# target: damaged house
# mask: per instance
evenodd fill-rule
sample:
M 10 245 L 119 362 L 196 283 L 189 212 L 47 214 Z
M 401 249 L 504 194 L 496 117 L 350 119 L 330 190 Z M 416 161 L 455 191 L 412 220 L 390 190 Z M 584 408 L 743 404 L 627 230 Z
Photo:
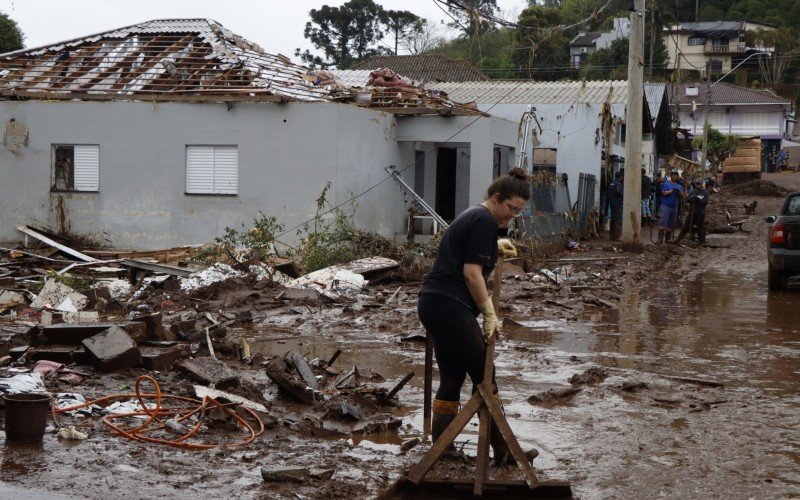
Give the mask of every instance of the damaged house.
M 450 98 L 462 101 L 475 101 L 478 109 L 519 123 L 520 133 L 525 131 L 524 120 L 529 120 L 525 152 L 528 166 L 533 172 L 546 172 L 562 178 L 566 173 L 571 203 L 588 188 L 594 190 L 594 200 L 599 200 L 613 173 L 624 166 L 625 148 L 625 123 L 627 95 L 627 81 L 568 81 L 558 82 L 498 81 L 482 82 L 452 82 L 436 84 L 436 88 L 447 93 Z M 648 104 L 645 100 L 643 120 L 643 163 L 652 172 L 653 128 Z
M 176 19 L 152 21 L 67 41 L 0 55 L 0 122 L 4 137 L 0 152 L 0 210 L 5 215 L 0 226 L 0 241 L 20 240 L 19 224 L 40 227 L 55 233 L 79 236 L 118 248 L 155 249 L 208 242 L 223 233 L 225 226 L 237 227 L 261 213 L 277 217 L 288 228 L 297 227 L 314 216 L 318 198 L 328 182 L 332 183 L 326 199 L 333 207 L 355 199 L 355 226 L 390 237 L 407 231 L 407 200 L 385 169 L 394 165 L 408 185 L 430 194 L 446 219 L 481 200 L 497 161 L 511 163 L 517 138 L 516 124 L 455 103 L 445 95 L 410 86 L 352 88 L 341 84 L 332 75 L 296 65 L 284 56 L 270 54 L 210 19 Z

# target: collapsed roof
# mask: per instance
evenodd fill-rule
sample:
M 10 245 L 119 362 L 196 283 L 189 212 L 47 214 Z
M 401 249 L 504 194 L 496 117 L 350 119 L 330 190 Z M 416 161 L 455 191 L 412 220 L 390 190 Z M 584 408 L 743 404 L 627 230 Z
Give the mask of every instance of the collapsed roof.
M 150 100 L 157 101 L 249 101 L 257 102 L 316 101 L 345 101 L 395 114 L 481 114 L 468 106 L 462 106 L 419 88 L 411 111 L 408 99 L 355 100 L 357 94 L 324 71 L 316 71 L 294 63 L 286 56 L 269 54 L 259 46 L 232 32 L 212 19 L 168 19 L 151 21 L 36 48 L 25 49 L 0 55 L 0 97 L 8 99 Z
M 302 76 L 308 69 L 293 63 L 285 56 L 268 54 L 259 46 L 231 32 L 215 21 L 208 19 L 176 19 L 151 21 L 47 46 L 8 53 L 0 56 L 0 88 L 4 95 L 33 96 L 44 93 L 57 98 L 60 94 L 69 97 L 182 94 L 232 94 L 255 95 L 310 101 L 325 100 L 329 92 L 306 82 Z

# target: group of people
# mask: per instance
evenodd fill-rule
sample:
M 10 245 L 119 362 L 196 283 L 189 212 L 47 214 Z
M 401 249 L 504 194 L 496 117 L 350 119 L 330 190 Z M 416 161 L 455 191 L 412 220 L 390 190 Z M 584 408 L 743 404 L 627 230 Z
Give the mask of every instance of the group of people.
M 710 193 L 716 191 L 714 177 L 694 180 L 687 189 L 686 183 L 677 170 L 673 170 L 666 179 L 659 172 L 653 181 L 642 168 L 641 193 L 641 211 L 643 220 L 658 218 L 658 243 L 672 242 L 678 243 L 695 228 L 699 243 L 705 245 L 705 216 Z M 608 187 L 606 197 L 610 214 L 610 240 L 620 240 L 622 231 L 624 186 L 624 170 L 622 169 L 615 174 L 614 179 Z M 677 238 L 673 238 L 675 229 L 681 225 Z

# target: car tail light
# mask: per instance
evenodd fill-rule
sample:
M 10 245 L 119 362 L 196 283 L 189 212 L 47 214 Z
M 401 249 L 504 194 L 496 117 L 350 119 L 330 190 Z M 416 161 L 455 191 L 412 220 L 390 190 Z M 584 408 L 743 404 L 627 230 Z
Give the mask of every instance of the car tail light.
M 770 232 L 770 243 L 775 244 L 785 244 L 785 239 L 784 234 L 785 228 L 783 224 L 777 222 L 772 228 Z

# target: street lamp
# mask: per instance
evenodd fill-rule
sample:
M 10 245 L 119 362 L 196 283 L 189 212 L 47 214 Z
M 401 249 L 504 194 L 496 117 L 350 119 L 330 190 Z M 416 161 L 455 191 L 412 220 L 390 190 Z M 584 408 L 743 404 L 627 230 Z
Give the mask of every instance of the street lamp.
M 707 161 L 708 137 L 708 130 L 709 112 L 712 88 L 753 56 L 764 55 L 771 57 L 771 53 L 762 51 L 760 52 L 755 52 L 747 56 L 738 64 L 712 84 L 711 82 L 710 61 L 706 62 L 707 79 L 706 100 L 704 106 L 704 114 L 703 137 L 701 156 L 699 162 L 703 171 L 705 171 L 705 166 Z

